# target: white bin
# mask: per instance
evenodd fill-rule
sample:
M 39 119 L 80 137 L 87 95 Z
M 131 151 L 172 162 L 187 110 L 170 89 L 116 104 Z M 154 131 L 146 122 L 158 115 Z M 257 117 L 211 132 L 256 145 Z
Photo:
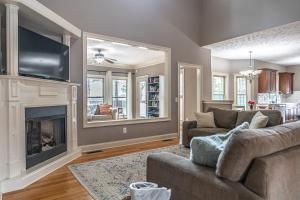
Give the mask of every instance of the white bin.
M 163 187 L 162 188 L 158 188 L 158 185 L 154 183 L 146 182 L 135 182 L 137 183 L 132 183 L 130 186 L 131 200 L 170 200 L 171 194 L 171 190 Z

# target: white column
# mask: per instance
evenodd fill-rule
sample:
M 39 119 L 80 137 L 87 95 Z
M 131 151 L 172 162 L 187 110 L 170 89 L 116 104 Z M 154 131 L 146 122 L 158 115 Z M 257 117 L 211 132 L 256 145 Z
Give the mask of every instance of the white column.
M 13 75 L 17 76 L 18 74 L 18 11 L 19 7 L 15 5 L 11 4 L 5 4 L 6 6 L 6 36 L 7 56 L 7 71 L 8 75 Z
M 69 48 L 69 55 L 71 55 L 70 52 L 71 41 L 71 37 L 70 34 L 64 34 L 63 37 L 63 44 L 67 45 Z M 71 79 L 71 73 L 70 60 L 70 56 L 69 59 L 69 83 Z
M 132 73 L 130 72 L 128 72 L 128 76 L 127 91 L 127 115 L 128 119 L 132 119 L 132 93 L 133 95 L 132 89 L 133 91 L 132 84 L 133 86 L 132 81 Z
M 20 110 L 19 93 L 19 82 L 14 80 L 9 80 L 8 83 L 8 145 L 8 168 L 9 172 L 8 177 L 11 178 L 21 175 L 24 170 L 25 165 L 22 161 L 25 155 L 24 151 L 25 147 L 25 122 L 24 124 L 25 119 L 23 118 L 20 116 L 22 115 Z M 21 119 L 24 120 L 22 124 Z
M 104 98 L 105 98 L 104 100 L 106 104 L 112 105 L 112 73 L 111 71 L 107 71 L 106 73 L 105 84 L 105 94 Z
M 72 101 L 71 99 L 72 105 L 72 118 L 71 116 L 72 124 L 72 150 L 76 150 L 78 148 L 77 135 L 77 86 L 72 86 L 72 91 L 71 96 L 72 94 Z
M 63 37 L 63 44 L 64 44 L 70 47 L 71 45 L 70 46 L 71 42 L 71 38 L 70 34 L 64 34 Z

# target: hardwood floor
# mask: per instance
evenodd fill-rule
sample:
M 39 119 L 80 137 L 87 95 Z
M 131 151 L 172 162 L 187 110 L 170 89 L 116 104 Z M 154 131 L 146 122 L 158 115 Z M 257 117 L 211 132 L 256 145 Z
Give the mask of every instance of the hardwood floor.
M 80 184 L 68 169 L 67 165 L 53 172 L 42 179 L 36 182 L 24 189 L 15 192 L 7 193 L 3 195 L 3 200 L 52 200 L 56 199 L 73 200 L 92 200 L 92 198 L 84 188 Z M 87 162 L 130 153 L 163 147 L 178 144 L 178 139 L 174 139 L 170 140 L 160 141 L 155 142 L 133 145 L 122 147 L 107 149 L 100 152 L 88 153 L 83 154 L 81 157 L 68 164 L 69 165 L 71 164 Z

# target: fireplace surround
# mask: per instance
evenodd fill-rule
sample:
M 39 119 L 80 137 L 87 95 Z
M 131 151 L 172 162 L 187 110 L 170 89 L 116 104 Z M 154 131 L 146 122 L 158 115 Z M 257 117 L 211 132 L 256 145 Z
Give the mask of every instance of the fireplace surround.
M 36 165 L 67 151 L 66 139 L 67 125 L 67 106 L 50 106 L 48 107 L 43 107 L 25 108 L 25 118 L 26 150 L 26 169 L 30 168 Z
M 27 186 L 82 155 L 77 143 L 77 89 L 79 84 L 69 82 L 64 82 L 19 76 L 19 54 L 18 27 L 26 24 L 38 32 L 61 39 L 61 42 L 70 47 L 72 43 L 81 38 L 81 30 L 36 0 L 0 0 L 0 4 L 5 5 L 5 19 L 1 20 L 5 25 L 6 29 L 5 34 L 6 40 L 5 44 L 6 60 L 4 64 L 6 69 L 6 73 L 0 76 L 0 161 L 0 196 L 4 193 L 21 189 Z M 64 137 L 54 140 L 55 133 L 54 129 L 61 126 L 62 118 L 45 121 L 42 123 L 38 122 L 34 122 L 26 124 L 26 108 L 48 107 L 65 106 L 65 111 L 64 116 L 65 126 Z M 45 152 L 50 151 L 61 144 L 64 146 L 64 153 L 59 152 L 59 155 L 53 157 L 36 165 L 29 166 L 27 160 L 27 149 L 26 140 L 28 140 L 26 133 L 30 125 L 36 133 L 28 138 L 35 142 L 35 147 L 30 149 L 30 156 L 40 151 Z M 70 64 L 69 71 L 72 75 L 72 67 Z M 44 134 L 39 136 L 37 132 L 44 132 Z
M 1 192 L 8 192 L 21 189 L 34 182 L 81 155 L 81 151 L 77 143 L 77 90 L 78 84 L 26 77 L 5 75 L 0 75 L 0 125 L 1 129 L 0 140 L 0 176 L 0 186 Z M 28 148 L 27 143 L 29 139 L 32 144 L 32 148 Z M 27 135 L 30 129 L 32 135 Z

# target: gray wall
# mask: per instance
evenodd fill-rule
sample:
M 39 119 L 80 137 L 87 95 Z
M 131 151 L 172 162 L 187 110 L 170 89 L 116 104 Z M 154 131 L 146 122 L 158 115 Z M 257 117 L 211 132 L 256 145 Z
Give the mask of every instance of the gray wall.
M 82 87 L 79 88 L 78 109 L 78 139 L 79 145 L 83 145 L 120 140 L 125 139 L 171 133 L 177 132 L 177 104 L 174 100 L 177 95 L 177 61 L 203 65 L 205 77 L 204 82 L 211 83 L 210 54 L 209 50 L 200 48 L 198 44 L 201 31 L 200 23 L 201 17 L 201 1 L 197 0 L 158 0 L 145 1 L 137 0 L 91 0 L 87 1 L 79 0 L 39 0 L 45 5 L 84 31 L 117 37 L 157 45 L 168 47 L 172 49 L 172 88 L 171 86 L 172 97 L 171 102 L 172 118 L 172 122 L 154 123 L 134 125 L 127 126 L 127 134 L 122 134 L 122 126 L 83 129 L 82 112 Z M 82 41 L 78 40 L 73 45 L 71 49 L 71 81 L 82 84 Z M 204 98 L 209 99 L 211 95 L 211 84 L 203 89 Z
M 300 20 L 300 11 L 299 13 L 300 4 L 300 0 L 203 0 L 203 7 L 201 11 L 202 15 L 202 24 L 203 30 L 201 33 L 201 44 L 204 45 L 210 44 L 254 32 L 281 25 Z

